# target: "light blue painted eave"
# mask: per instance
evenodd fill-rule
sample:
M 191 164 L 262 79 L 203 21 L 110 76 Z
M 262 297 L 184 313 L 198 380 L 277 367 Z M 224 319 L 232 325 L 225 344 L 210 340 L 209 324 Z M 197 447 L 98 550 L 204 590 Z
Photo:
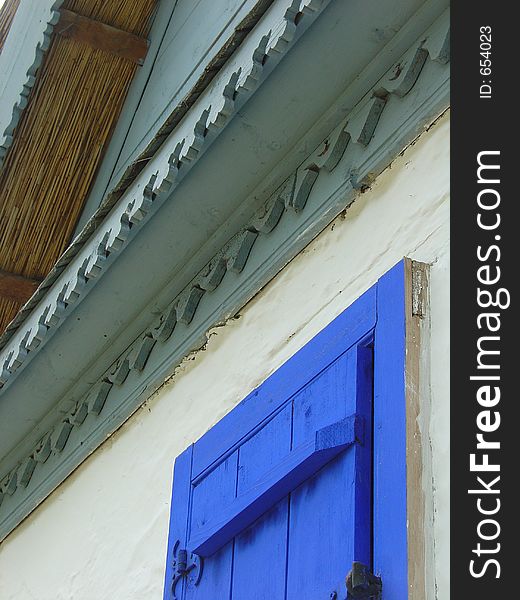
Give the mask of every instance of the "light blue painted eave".
M 321 42 L 334 28 L 340 14 L 328 9 L 273 73 L 156 214 L 112 265 L 109 277 L 102 277 L 88 297 L 72 312 L 66 322 L 6 392 L 0 402 L 0 421 L 10 426 L 0 438 L 10 452 L 0 463 L 0 476 L 13 460 L 30 450 L 37 437 L 58 417 L 57 404 L 69 398 L 80 398 L 119 354 L 137 337 L 223 243 L 247 223 L 256 208 L 318 144 L 423 31 L 440 10 L 436 2 L 393 39 L 379 58 L 362 67 L 346 60 L 353 72 L 341 71 L 342 81 L 329 59 L 330 71 L 325 70 L 317 56 L 324 52 L 337 58 L 339 49 L 331 42 L 324 46 Z M 231 274 L 202 304 L 190 329 L 180 327 L 169 345 L 158 348 L 146 372 L 131 378 L 113 397 L 100 418 L 75 431 L 68 451 L 57 457 L 52 477 L 34 476 L 27 498 L 5 523 L 9 529 L 51 490 L 143 401 L 154 387 L 175 365 L 177 360 L 204 340 L 206 329 L 235 312 L 343 208 L 353 195 L 347 179 L 352 158 L 346 157 L 330 178 L 319 179 L 304 212 L 287 214 L 273 233 L 258 240 L 242 275 Z M 388 104 L 373 142 L 372 163 L 367 163 L 366 169 L 380 170 L 448 104 L 449 67 L 428 63 L 416 88 L 402 100 L 395 98 Z M 340 35 L 338 43 L 348 58 L 348 39 Z M 304 111 L 294 112 L 295 102 L 305 97 Z M 359 23 L 351 22 L 352 31 L 362 35 Z M 314 86 L 304 77 L 315 72 Z M 308 130 L 302 138 L 302 117 Z M 305 62 L 309 55 L 317 58 L 314 63 Z M 358 69 L 364 77 L 352 77 Z M 29 431 L 38 422 L 38 430 Z
M 228 11 L 231 17 L 226 22 L 208 23 L 201 29 L 200 9 L 207 0 L 195 2 L 192 12 L 186 11 L 186 0 L 176 0 L 175 4 L 161 0 L 150 36 L 151 43 L 145 63 L 134 78 L 113 135 L 97 174 L 75 231 L 76 236 L 110 191 L 115 188 L 132 162 L 139 159 L 140 154 L 152 140 L 165 120 L 184 97 L 203 71 L 206 64 L 214 57 L 237 23 L 255 3 L 251 0 L 233 0 L 227 3 L 233 7 L 234 12 Z M 422 0 L 401 0 L 392 12 L 379 20 L 374 16 L 374 25 L 361 44 L 353 35 L 351 41 L 357 52 L 350 53 L 344 73 L 360 74 L 354 67 L 366 64 L 367 57 L 373 59 L 409 18 L 414 11 L 422 11 L 417 20 L 426 23 L 447 4 L 446 0 L 437 1 L 438 6 L 427 8 L 429 3 Z M 199 49 L 190 54 L 176 44 L 177 18 L 186 20 L 186 26 L 191 23 L 197 34 L 202 32 L 210 37 L 212 43 L 202 44 L 205 54 Z M 181 71 L 186 63 L 194 59 L 198 62 L 184 79 L 176 74 L 177 61 L 181 61 Z M 347 6 L 353 17 L 358 19 L 364 5 L 354 0 Z M 367 40 L 371 42 L 372 49 L 368 50 Z M 389 53 L 389 65 L 394 61 Z M 369 7 L 366 14 L 371 14 Z
M 142 66 L 138 68 L 130 86 L 129 90 L 115 128 L 98 170 L 74 232 L 74 237 L 78 235 L 100 204 L 109 188 L 109 184 L 115 166 L 139 106 L 145 88 L 154 66 L 156 58 L 165 35 L 167 27 L 173 16 L 177 0 L 160 0 L 156 8 L 151 29 L 148 38 L 150 43 L 146 57 Z
M 107 193 L 117 185 L 127 169 L 145 150 L 176 106 L 181 103 L 209 63 L 232 34 L 233 30 L 255 4 L 257 0 L 227 0 L 223 9 L 218 9 L 219 3 L 212 0 L 174 0 L 160 0 L 149 37 L 151 43 L 143 66 L 139 68 L 132 83 L 112 137 L 76 228 L 76 235 L 96 210 Z

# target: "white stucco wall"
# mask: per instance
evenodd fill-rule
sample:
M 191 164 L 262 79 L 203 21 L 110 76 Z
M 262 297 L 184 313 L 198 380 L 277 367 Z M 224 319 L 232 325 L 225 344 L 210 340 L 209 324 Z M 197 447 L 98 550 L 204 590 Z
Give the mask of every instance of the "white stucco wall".
M 123 599 L 128 600 L 161 599 L 162 593 L 173 458 L 199 437 L 405 255 L 431 264 L 431 410 L 421 415 L 434 459 L 426 468 L 426 484 L 435 550 L 429 574 L 430 599 L 448 600 L 449 546 L 449 424 L 448 420 L 449 250 L 449 115 L 445 116 L 413 145 L 351 207 L 344 218 L 340 217 L 279 274 L 241 313 L 241 317 L 212 332 L 205 350 L 185 361 L 172 379 L 0 545 L 0 600 Z

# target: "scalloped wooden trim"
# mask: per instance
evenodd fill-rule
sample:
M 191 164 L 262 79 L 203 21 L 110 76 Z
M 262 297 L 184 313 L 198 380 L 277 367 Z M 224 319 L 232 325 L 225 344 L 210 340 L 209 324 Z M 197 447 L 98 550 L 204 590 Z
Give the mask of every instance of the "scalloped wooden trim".
M 0 169 L 2 166 L 7 152 L 13 141 L 13 136 L 22 114 L 27 105 L 30 92 L 35 83 L 37 73 L 43 62 L 44 57 L 50 45 L 52 36 L 54 29 L 60 18 L 60 14 L 59 9 L 63 3 L 63 0 L 57 0 L 51 7 L 49 20 L 46 22 L 40 38 L 36 45 L 34 61 L 27 71 L 26 76 L 26 80 L 22 87 L 17 101 L 13 107 L 11 120 L 5 129 L 0 139 Z

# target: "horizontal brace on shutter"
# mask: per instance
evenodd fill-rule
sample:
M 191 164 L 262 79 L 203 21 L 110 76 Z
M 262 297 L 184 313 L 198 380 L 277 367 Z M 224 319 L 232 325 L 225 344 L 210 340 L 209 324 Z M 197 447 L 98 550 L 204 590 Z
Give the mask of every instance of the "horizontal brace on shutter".
M 234 500 L 220 517 L 190 538 L 188 545 L 190 551 L 199 556 L 204 557 L 210 556 L 241 532 L 288 494 L 312 476 L 339 454 L 357 442 L 363 443 L 364 419 L 358 415 L 352 415 L 317 431 L 314 439 L 292 451 L 252 488 Z

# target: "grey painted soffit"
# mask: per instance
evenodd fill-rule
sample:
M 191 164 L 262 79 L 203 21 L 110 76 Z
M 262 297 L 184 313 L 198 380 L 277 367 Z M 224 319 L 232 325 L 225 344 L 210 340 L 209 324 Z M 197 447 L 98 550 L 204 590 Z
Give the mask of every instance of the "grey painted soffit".
M 121 179 L 105 197 L 98 208 L 90 218 L 41 283 L 36 291 L 20 310 L 0 337 L 0 350 L 6 345 L 66 267 L 95 232 L 126 189 L 131 186 L 141 171 L 155 155 L 163 143 L 210 84 L 225 63 L 240 46 L 250 31 L 259 21 L 273 2 L 273 0 L 258 0 L 246 17 L 238 24 L 233 33 L 213 59 L 206 66 L 202 75 L 190 91 L 175 108 L 162 125 L 157 133 L 142 153 L 126 169 Z M 58 0 L 53 3 L 51 14 L 41 41 L 37 43 L 35 60 L 27 72 L 27 80 L 13 109 L 13 118 L 4 133 L 5 140 L 0 147 L 0 169 L 10 144 L 22 112 L 27 105 L 27 99 L 44 56 L 48 48 L 54 26 L 59 20 L 59 7 L 64 0 Z
M 349 206 L 402 149 L 420 134 L 449 104 L 449 14 L 444 13 L 395 63 L 336 125 L 290 170 L 272 193 L 258 199 L 256 211 L 203 266 L 197 273 L 139 333 L 116 360 L 107 365 L 102 374 L 79 395 L 67 394 L 58 400 L 56 410 L 28 436 L 29 446 L 21 444 L 0 465 L 0 538 L 4 537 L 150 396 L 188 353 L 204 344 L 208 329 L 232 316 L 273 276 L 340 212 Z M 193 160 L 204 142 L 194 134 L 187 145 L 176 145 L 169 158 L 168 169 L 161 179 L 154 173 L 138 197 L 139 203 L 130 203 L 116 222 L 121 224 L 114 233 L 105 234 L 98 252 L 81 265 L 81 275 L 102 271 L 107 258 L 106 249 L 112 246 L 116 250 L 125 244 L 132 221 L 138 224 L 160 198 L 162 185 L 173 186 L 185 160 Z M 216 112 L 204 115 L 205 135 L 211 134 L 207 123 L 215 123 L 223 113 L 230 88 Z M 237 90 L 238 78 L 234 75 L 232 89 Z M 64 304 L 67 296 L 62 295 L 59 300 Z
M 245 103 L 282 57 L 325 7 L 330 0 L 278 0 L 264 13 L 260 23 L 250 31 L 239 49 L 226 63 L 167 138 L 163 140 L 154 157 L 140 172 L 133 185 L 122 197 L 118 194 L 112 195 L 86 225 L 83 231 L 60 259 L 52 271 L 0 340 L 3 345 L 0 355 L 0 390 L 18 374 L 66 317 L 66 308 L 82 299 L 109 265 L 142 225 L 181 181 L 224 128 L 233 116 Z

